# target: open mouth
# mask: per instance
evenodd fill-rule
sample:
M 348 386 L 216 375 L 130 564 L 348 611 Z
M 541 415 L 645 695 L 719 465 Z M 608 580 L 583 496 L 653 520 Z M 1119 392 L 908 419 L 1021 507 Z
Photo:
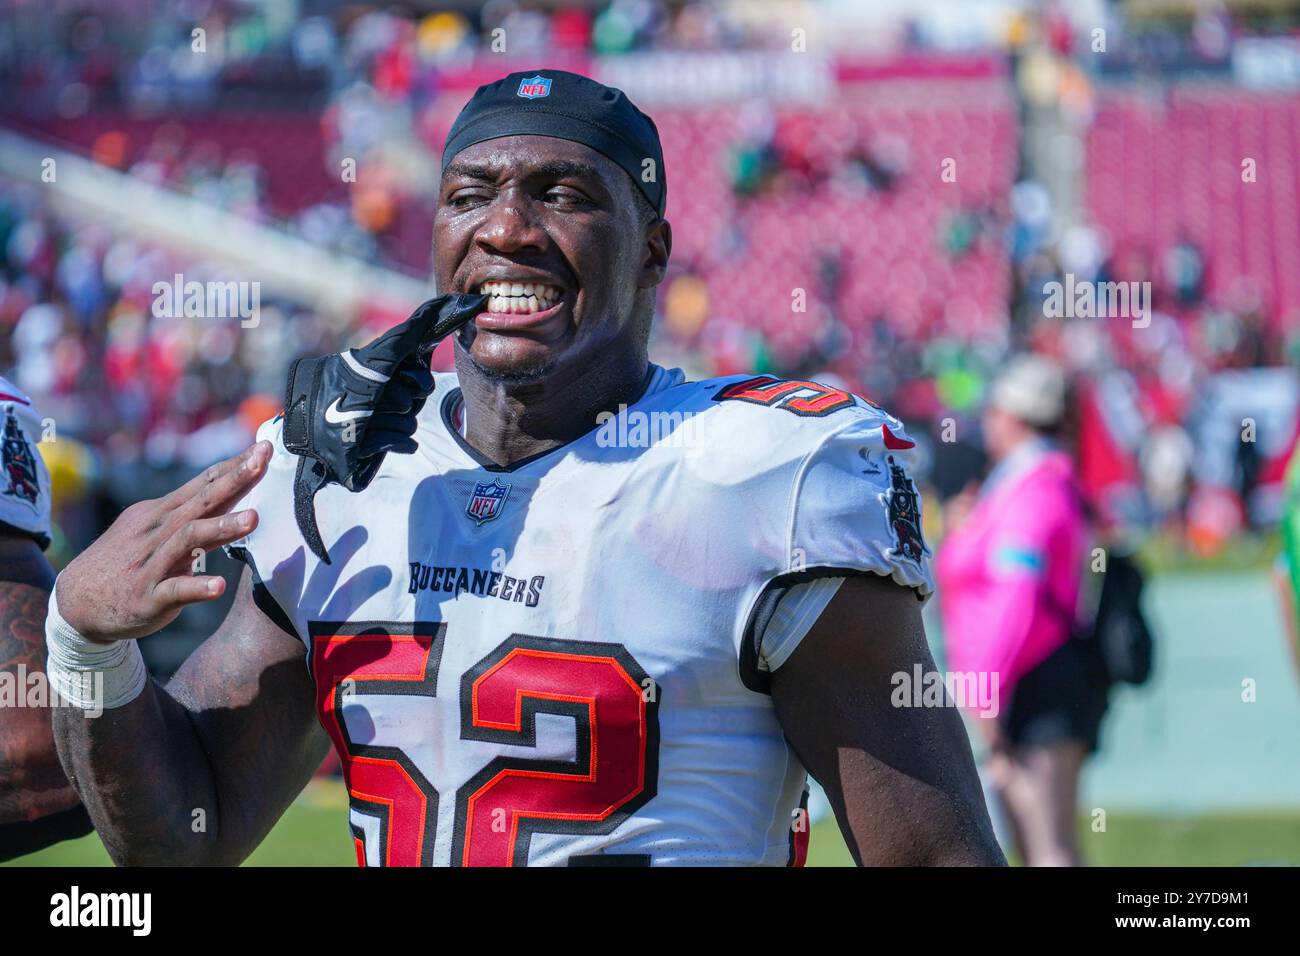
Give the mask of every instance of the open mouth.
M 525 314 L 545 312 L 559 303 L 563 292 L 558 287 L 532 281 L 491 280 L 481 283 L 476 290 L 480 293 L 488 296 L 486 312 L 498 314 Z

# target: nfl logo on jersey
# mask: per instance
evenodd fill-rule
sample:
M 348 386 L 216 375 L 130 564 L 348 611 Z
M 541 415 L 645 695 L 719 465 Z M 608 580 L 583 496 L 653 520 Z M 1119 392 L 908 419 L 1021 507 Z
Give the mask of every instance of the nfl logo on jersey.
M 522 78 L 517 94 L 519 97 L 532 99 L 549 96 L 552 80 L 536 74 L 533 78 Z
M 507 497 L 511 486 L 496 479 L 489 483 L 476 483 L 473 490 L 466 512 L 479 526 L 498 516 Z

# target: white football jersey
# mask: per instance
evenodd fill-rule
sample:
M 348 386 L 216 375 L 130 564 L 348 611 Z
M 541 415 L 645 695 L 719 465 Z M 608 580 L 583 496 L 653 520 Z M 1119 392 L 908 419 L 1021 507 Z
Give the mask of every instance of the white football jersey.
M 45 464 L 36 446 L 42 436 L 42 419 L 26 395 L 6 379 L 0 376 L 0 426 L 3 430 L 0 457 L 3 472 L 0 476 L 0 524 L 34 538 L 44 548 L 49 545 L 51 513 L 50 478 Z
M 303 640 L 317 692 L 317 713 L 342 759 L 358 862 L 364 865 L 784 865 L 801 862 L 806 843 L 806 772 L 784 738 L 767 687 L 774 664 L 764 659 L 761 635 L 782 586 L 823 576 L 881 573 L 926 597 L 932 589 L 917 495 L 898 455 L 911 445 L 898 421 L 860 398 L 820 385 L 756 376 L 685 382 L 681 371 L 652 367 L 644 396 L 588 434 L 552 451 L 501 468 L 483 459 L 460 435 L 461 398 L 455 374 L 444 374 L 421 413 L 415 454 L 390 454 L 365 492 L 329 485 L 315 499 L 316 514 L 332 563 L 320 562 L 304 544 L 295 522 L 292 489 L 297 460 L 283 448 L 279 418 L 258 431 L 276 447 L 267 474 L 240 506 L 258 509 L 259 527 L 230 551 L 252 565 L 260 607 Z

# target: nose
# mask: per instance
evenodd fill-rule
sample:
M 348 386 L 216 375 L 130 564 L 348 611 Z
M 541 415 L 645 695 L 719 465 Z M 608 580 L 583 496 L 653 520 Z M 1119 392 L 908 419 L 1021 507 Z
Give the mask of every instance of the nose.
M 476 244 L 488 251 L 509 254 L 528 249 L 542 250 L 547 242 L 547 235 L 535 214 L 534 205 L 528 197 L 514 190 L 508 190 L 499 194 L 489 207 L 475 235 Z

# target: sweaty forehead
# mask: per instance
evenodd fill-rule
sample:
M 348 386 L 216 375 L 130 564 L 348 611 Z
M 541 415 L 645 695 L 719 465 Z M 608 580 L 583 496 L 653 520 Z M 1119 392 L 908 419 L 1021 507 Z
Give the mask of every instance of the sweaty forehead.
M 584 144 L 549 136 L 519 135 L 489 140 L 475 144 L 461 151 L 443 171 L 442 182 L 455 178 L 466 178 L 498 182 L 510 179 L 543 176 L 554 178 L 572 177 L 599 182 L 612 191 L 619 177 L 626 175 L 619 166 L 599 152 Z

